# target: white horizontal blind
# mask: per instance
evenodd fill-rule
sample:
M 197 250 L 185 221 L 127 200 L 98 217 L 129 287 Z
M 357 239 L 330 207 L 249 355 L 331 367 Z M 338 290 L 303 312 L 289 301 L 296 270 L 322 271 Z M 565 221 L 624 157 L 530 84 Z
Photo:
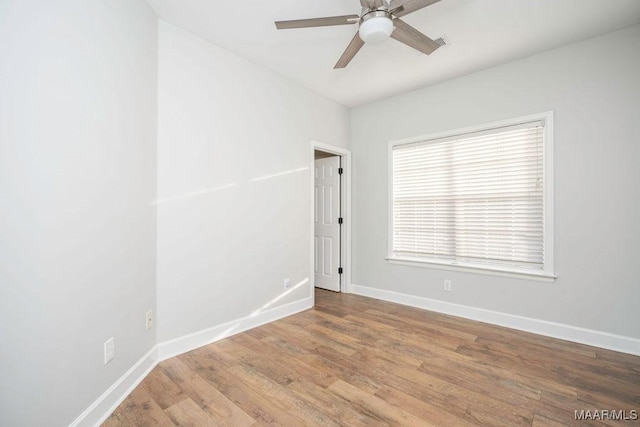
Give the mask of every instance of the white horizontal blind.
M 543 167 L 544 121 L 528 123 L 392 147 L 392 257 L 486 265 L 532 270 L 544 270 L 544 220 Z

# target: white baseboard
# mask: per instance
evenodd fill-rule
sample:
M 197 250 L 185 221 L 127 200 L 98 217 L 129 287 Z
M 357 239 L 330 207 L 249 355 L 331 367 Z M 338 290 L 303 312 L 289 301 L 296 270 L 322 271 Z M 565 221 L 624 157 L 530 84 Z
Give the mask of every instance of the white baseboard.
M 313 296 L 308 297 L 294 302 L 270 309 L 229 322 L 209 328 L 158 344 L 158 357 L 159 361 L 165 360 L 222 339 L 256 327 L 291 315 L 313 307 Z
M 103 423 L 109 416 L 120 404 L 150 372 L 158 364 L 157 351 L 156 345 L 152 349 L 139 360 L 92 404 L 79 416 L 70 424 L 71 427 L 82 426 L 97 426 Z
M 71 427 L 82 426 L 98 426 L 103 423 L 124 400 L 142 381 L 157 364 L 161 361 L 247 330 L 288 316 L 313 307 L 314 301 L 312 295 L 304 299 L 270 309 L 229 322 L 171 340 L 160 343 L 154 347 L 136 363 L 79 416 L 70 425 Z
M 640 340 L 634 338 L 557 323 L 462 305 L 406 294 L 375 288 L 351 284 L 350 292 L 355 294 L 424 309 L 515 329 L 574 342 L 635 355 L 640 355 Z

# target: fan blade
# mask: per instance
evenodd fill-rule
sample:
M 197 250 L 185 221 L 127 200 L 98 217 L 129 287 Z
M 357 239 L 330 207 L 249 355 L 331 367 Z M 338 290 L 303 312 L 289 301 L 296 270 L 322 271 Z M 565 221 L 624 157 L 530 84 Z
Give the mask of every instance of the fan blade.
M 401 20 L 396 18 L 393 21 L 395 28 L 392 33 L 391 37 L 419 51 L 428 55 L 441 46 L 433 40 Z
M 359 20 L 359 15 L 345 15 L 343 16 L 338 16 L 306 19 L 282 21 L 276 21 L 275 24 L 278 29 L 288 29 L 299 28 L 316 27 L 340 25 L 356 24 Z
M 390 9 L 392 13 L 395 17 L 400 17 L 404 16 L 428 6 L 441 0 L 393 0 L 391 3 Z
M 361 39 L 357 31 L 355 35 L 342 55 L 339 60 L 334 67 L 334 69 L 345 68 L 362 47 L 364 43 Z

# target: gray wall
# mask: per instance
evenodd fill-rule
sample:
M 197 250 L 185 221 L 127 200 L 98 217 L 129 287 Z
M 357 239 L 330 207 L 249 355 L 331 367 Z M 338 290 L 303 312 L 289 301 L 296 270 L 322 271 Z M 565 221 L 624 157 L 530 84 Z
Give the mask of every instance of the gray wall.
M 640 264 L 637 259 L 640 254 L 640 189 L 640 25 L 571 45 L 352 110 L 353 190 L 353 284 L 392 291 L 636 338 L 640 338 Z M 550 110 L 555 111 L 555 243 L 555 271 L 559 279 L 551 284 L 516 279 L 434 269 L 391 265 L 386 261 L 388 220 L 387 145 L 389 141 L 511 118 Z M 453 280 L 453 293 L 443 293 L 442 284 L 444 277 Z
M 0 6 L 0 426 L 62 426 L 71 423 L 155 344 L 155 329 L 145 331 L 144 311 L 155 308 L 155 224 L 156 98 L 157 19 L 143 0 L 62 0 L 58 1 L 4 0 Z M 115 336 L 115 359 L 105 366 L 103 362 L 103 342 Z
M 159 41 L 158 236 L 158 339 L 160 343 L 263 312 L 268 309 L 309 298 L 312 293 L 310 276 L 310 160 L 312 140 L 344 147 L 349 143 L 349 113 L 346 108 L 181 29 L 160 21 Z M 292 284 L 304 283 L 293 291 L 285 292 L 282 281 L 289 277 Z

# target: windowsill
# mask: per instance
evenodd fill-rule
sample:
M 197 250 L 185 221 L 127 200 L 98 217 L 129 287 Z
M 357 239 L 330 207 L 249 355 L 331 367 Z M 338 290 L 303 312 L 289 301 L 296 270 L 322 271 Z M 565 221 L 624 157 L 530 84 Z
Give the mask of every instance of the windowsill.
M 504 277 L 509 277 L 527 280 L 537 281 L 549 283 L 553 283 L 558 276 L 542 272 L 532 272 L 517 270 L 510 270 L 505 268 L 493 267 L 484 267 L 454 263 L 432 261 L 420 260 L 410 258 L 388 257 L 385 259 L 391 264 L 425 268 L 431 268 L 480 274 Z

